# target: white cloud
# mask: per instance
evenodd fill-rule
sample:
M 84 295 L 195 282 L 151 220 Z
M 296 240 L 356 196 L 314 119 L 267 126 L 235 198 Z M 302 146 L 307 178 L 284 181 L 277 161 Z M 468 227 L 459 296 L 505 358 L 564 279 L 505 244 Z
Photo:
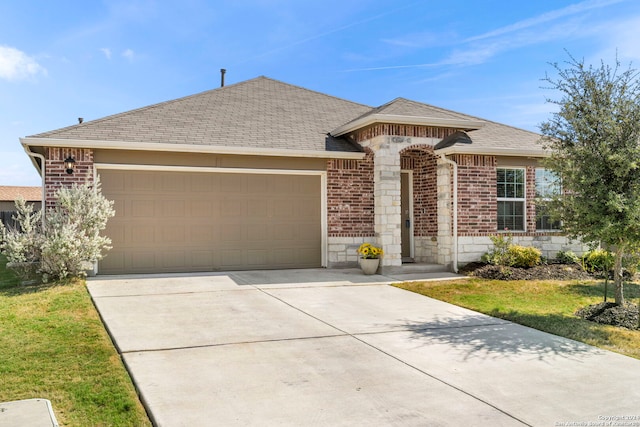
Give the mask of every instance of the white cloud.
M 122 56 L 130 60 L 131 61 L 134 59 L 135 55 L 134 51 L 131 49 L 125 49 L 127 50 L 123 51 Z
M 24 80 L 41 74 L 46 75 L 46 69 L 36 62 L 38 61 L 19 50 L 11 47 L 0 45 L 0 79 L 3 79 L 11 81 Z
M 112 52 L 111 49 L 107 48 L 101 48 L 100 51 L 105 55 L 106 59 L 110 60 L 112 56 Z
M 506 34 L 525 29 L 565 17 L 581 13 L 590 10 L 608 6 L 626 0 L 589 0 L 583 2 L 571 5 L 564 8 L 558 9 L 524 20 L 515 23 L 483 34 L 468 38 L 467 41 L 479 40 Z

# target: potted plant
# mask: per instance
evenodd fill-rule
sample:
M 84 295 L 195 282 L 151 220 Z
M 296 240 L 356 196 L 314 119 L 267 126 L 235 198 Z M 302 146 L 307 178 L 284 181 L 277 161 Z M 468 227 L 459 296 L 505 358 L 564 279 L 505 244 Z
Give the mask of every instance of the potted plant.
M 375 274 L 378 268 L 380 260 L 380 256 L 384 253 L 382 249 L 373 245 L 369 243 L 364 243 L 360 245 L 357 251 L 360 256 L 360 266 L 362 270 L 365 275 L 370 275 Z

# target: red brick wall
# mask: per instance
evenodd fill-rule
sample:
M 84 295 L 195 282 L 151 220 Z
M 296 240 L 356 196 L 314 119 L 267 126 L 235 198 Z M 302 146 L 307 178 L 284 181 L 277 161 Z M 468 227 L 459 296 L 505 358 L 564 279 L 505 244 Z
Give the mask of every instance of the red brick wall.
M 389 135 L 409 137 L 430 138 L 435 138 L 442 139 L 458 131 L 458 129 L 418 125 L 411 125 L 379 123 L 357 131 L 353 134 L 356 142 L 360 142 L 372 139 L 378 136 L 385 135 Z
M 495 233 L 497 229 L 497 218 L 496 161 L 495 156 L 463 155 L 454 155 L 453 159 L 458 165 L 458 235 L 471 235 Z
M 327 166 L 327 197 L 328 235 L 334 237 L 365 237 L 374 235 L 374 169 L 373 154 L 370 150 L 364 160 L 355 160 L 337 159 L 329 160 Z
M 401 161 L 402 169 L 409 170 L 413 170 L 413 208 L 414 236 L 436 236 L 438 232 L 437 215 L 437 161 L 432 147 L 421 146 L 417 147 L 409 147 L 401 153 Z
M 45 185 L 46 201 L 47 207 L 53 206 L 55 201 L 54 196 L 56 190 L 63 186 L 69 187 L 74 183 L 82 184 L 88 180 L 93 182 L 93 151 L 90 149 L 80 149 L 56 148 L 47 148 L 45 152 Z M 67 174 L 64 165 L 64 160 L 70 155 L 76 162 L 73 174 Z

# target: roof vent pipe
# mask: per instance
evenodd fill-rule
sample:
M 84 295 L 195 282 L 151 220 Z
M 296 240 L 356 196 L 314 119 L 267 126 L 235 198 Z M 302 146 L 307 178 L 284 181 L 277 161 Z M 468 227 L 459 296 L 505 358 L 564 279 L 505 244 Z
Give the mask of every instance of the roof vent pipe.
M 221 87 L 224 87 L 225 85 L 225 77 L 226 69 L 220 69 L 221 77 Z

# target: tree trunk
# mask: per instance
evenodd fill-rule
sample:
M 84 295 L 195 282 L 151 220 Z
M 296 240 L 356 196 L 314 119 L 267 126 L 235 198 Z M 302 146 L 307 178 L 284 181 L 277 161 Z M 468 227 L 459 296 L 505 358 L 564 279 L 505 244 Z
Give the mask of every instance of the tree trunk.
M 615 304 L 620 306 L 624 304 L 623 279 L 622 261 L 624 254 L 624 250 L 621 245 L 617 245 L 615 253 L 614 268 L 615 299 Z

